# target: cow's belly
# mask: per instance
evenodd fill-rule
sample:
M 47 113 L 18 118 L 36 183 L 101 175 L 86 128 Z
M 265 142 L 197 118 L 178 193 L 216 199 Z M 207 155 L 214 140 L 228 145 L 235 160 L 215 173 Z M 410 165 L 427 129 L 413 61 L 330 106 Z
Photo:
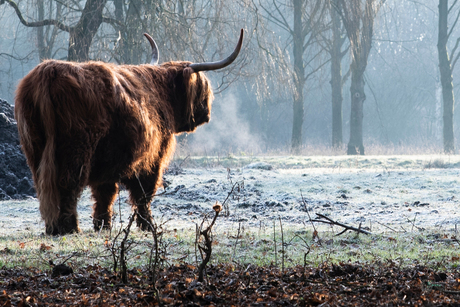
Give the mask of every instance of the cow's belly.
M 120 140 L 109 142 L 106 140 L 101 140 L 96 149 L 92 159 L 89 180 L 90 183 L 105 182 L 117 182 L 124 177 L 130 177 L 134 175 L 134 167 L 141 162 L 142 153 L 136 152 L 133 149 L 132 143 Z

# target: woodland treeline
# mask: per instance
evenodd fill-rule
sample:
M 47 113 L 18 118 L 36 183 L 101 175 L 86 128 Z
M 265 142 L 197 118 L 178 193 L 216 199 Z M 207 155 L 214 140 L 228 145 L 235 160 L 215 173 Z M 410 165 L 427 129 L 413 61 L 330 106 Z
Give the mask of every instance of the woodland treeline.
M 140 64 L 149 62 L 149 46 L 142 33 L 147 32 L 154 37 L 160 49 L 160 62 L 172 60 L 209 61 L 223 58 L 231 51 L 238 37 L 239 29 L 243 28 L 246 34 L 242 52 L 235 64 L 222 71 L 209 73 L 217 96 L 212 122 L 198 134 L 182 137 L 181 141 L 200 144 L 199 148 L 208 154 L 220 150 L 253 152 L 282 149 L 301 154 L 305 148 L 325 147 L 344 154 L 366 154 L 366 148 L 391 148 L 396 152 L 417 153 L 434 152 L 455 153 L 458 145 L 460 115 L 454 112 L 455 98 L 458 88 L 456 65 L 459 57 L 460 31 L 460 3 L 456 0 L 319 0 L 313 1 L 291 0 L 129 0 L 0 0 L 0 96 L 13 103 L 15 86 L 23 76 L 42 60 L 51 58 L 75 61 L 99 60 L 121 64 Z

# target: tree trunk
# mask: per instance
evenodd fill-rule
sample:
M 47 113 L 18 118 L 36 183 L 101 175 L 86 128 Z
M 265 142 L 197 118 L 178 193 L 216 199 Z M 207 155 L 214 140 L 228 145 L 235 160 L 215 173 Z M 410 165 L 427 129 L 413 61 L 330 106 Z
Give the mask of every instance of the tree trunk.
M 39 60 L 42 61 L 47 58 L 46 55 L 46 49 L 44 35 L 44 27 L 37 27 L 37 44 L 39 56 Z M 44 20 L 44 5 L 43 1 L 39 1 L 37 2 L 38 10 L 38 20 Z
M 448 34 L 447 36 L 448 28 L 447 22 L 448 16 L 448 0 L 439 0 L 439 17 L 438 42 L 437 46 L 438 50 L 439 64 L 440 76 L 442 88 L 443 106 L 443 136 L 444 152 L 447 154 L 451 154 L 455 152 L 453 125 L 454 103 L 453 85 L 452 82 L 453 81 L 451 64 L 448 53 L 447 48 Z
M 116 25 L 115 27 L 118 32 L 120 36 L 115 47 L 115 60 L 120 64 L 125 64 L 129 63 L 129 62 L 126 55 L 125 49 L 126 27 L 124 30 L 122 26 Z M 114 11 L 115 19 L 124 24 L 125 22 L 123 4 L 124 0 L 115 0 L 113 1 L 114 5 Z
M 294 87 L 295 85 L 293 101 L 293 122 L 291 148 L 294 152 L 298 152 L 302 144 L 302 128 L 304 116 L 304 103 L 303 99 L 304 77 L 305 70 L 303 60 L 303 51 L 304 37 L 302 34 L 302 12 L 303 0 L 293 0 L 294 8 L 294 25 L 293 42 L 294 48 L 293 52 L 294 58 Z
M 331 8 L 332 28 L 332 32 L 333 36 L 332 40 L 331 61 L 331 78 L 330 85 L 331 83 L 332 103 L 332 148 L 341 148 L 343 143 L 343 136 L 342 127 L 343 123 L 342 104 L 343 100 L 342 89 L 342 80 L 341 61 L 343 56 L 341 53 L 341 47 L 343 43 L 343 39 L 341 38 L 340 23 L 340 16 L 335 8 Z
M 143 63 L 145 59 L 142 59 L 142 50 L 141 45 L 144 41 L 141 29 L 139 23 L 140 13 L 143 5 L 141 1 L 130 1 L 127 13 L 126 14 L 126 20 L 127 30 L 125 30 L 125 46 L 124 51 L 127 56 L 127 63 L 134 64 L 139 64 Z
M 349 139 L 347 154 L 350 155 L 358 155 L 356 154 L 364 155 L 363 136 L 363 105 L 366 98 L 364 91 L 364 72 L 352 68 L 352 75 L 350 91 L 351 97 L 350 129 L 350 141 Z
M 69 36 L 69 40 L 68 61 L 85 61 L 89 60 L 89 49 L 93 38 L 102 23 L 102 12 L 106 4 L 107 0 L 87 0 L 80 19 L 76 26 L 70 29 Z
M 37 45 L 40 62 L 41 61 L 52 58 L 52 53 L 55 41 L 58 34 L 58 28 L 48 25 L 46 26 L 41 26 L 37 27 Z M 45 20 L 45 9 L 43 1 L 37 1 L 38 20 Z M 61 10 L 62 4 L 57 1 L 56 6 L 55 16 L 57 20 L 61 18 Z M 49 12 L 50 18 L 52 10 L 50 6 Z
M 68 55 L 67 59 L 70 61 L 85 61 L 89 60 L 89 50 L 92 40 L 103 21 L 102 13 L 107 0 L 87 0 L 81 16 L 76 26 L 72 27 L 65 25 L 57 19 L 51 19 L 41 20 L 34 22 L 29 22 L 25 20 L 16 3 L 11 0 L 0 0 L 0 5 L 6 2 L 14 8 L 22 24 L 28 27 L 41 27 L 53 25 L 61 30 L 69 33 L 69 42 Z M 57 17 L 60 17 L 60 4 L 58 1 L 57 6 Z M 39 40 L 43 41 L 44 37 L 43 32 L 38 32 Z M 41 15 L 40 8 L 39 9 L 39 15 Z M 56 34 L 53 34 L 53 40 L 54 38 Z
M 355 0 L 348 2 L 344 0 L 339 0 L 342 11 L 342 19 L 351 45 L 352 61 L 350 68 L 352 73 L 350 90 L 351 96 L 350 133 L 350 138 L 347 151 L 348 155 L 364 154 L 363 137 L 363 105 L 366 98 L 364 91 L 364 73 L 366 69 L 369 55 L 372 46 L 373 26 L 375 15 L 384 1 L 366 0 L 364 4 L 365 6 L 364 10 L 361 9 L 362 5 L 361 0 Z
M 143 25 L 148 27 L 145 23 L 146 18 L 145 14 L 150 14 L 149 9 L 149 1 L 131 0 L 124 12 L 123 7 L 123 0 L 114 0 L 115 12 L 115 18 L 123 24 L 123 26 L 117 25 L 117 29 L 121 35 L 116 50 L 117 56 L 116 60 L 120 63 L 137 65 L 138 64 L 145 63 L 145 58 L 142 58 L 143 54 L 142 49 L 142 43 L 146 42 L 142 34 L 144 32 Z M 143 16 L 144 21 L 139 22 Z

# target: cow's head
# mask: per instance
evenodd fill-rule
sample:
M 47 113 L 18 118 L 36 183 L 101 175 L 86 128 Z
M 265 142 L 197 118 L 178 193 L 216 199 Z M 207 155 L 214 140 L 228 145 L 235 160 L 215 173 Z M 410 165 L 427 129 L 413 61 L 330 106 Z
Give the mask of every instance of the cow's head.
M 175 133 L 188 132 L 192 132 L 200 125 L 209 122 L 212 102 L 214 98 L 210 82 L 203 72 L 208 71 L 221 69 L 229 65 L 235 60 L 239 53 L 242 45 L 243 35 L 243 30 L 242 28 L 239 40 L 235 49 L 231 55 L 224 60 L 213 62 L 197 63 L 172 61 L 158 65 L 159 53 L 157 45 L 151 36 L 146 33 L 144 34 L 151 44 L 152 50 L 152 54 L 151 65 L 157 65 L 168 70 L 172 79 L 170 83 L 172 87 L 171 91 L 173 96 L 171 100 L 174 114 L 176 121 Z

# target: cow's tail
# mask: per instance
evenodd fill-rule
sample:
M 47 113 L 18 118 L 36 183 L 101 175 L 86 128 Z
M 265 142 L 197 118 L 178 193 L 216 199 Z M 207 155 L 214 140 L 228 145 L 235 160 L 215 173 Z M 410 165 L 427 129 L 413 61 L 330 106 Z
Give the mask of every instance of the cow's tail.
M 44 98 L 40 107 L 40 115 L 44 123 L 45 145 L 41 159 L 38 167 L 37 190 L 39 190 L 38 195 L 40 203 L 40 210 L 42 217 L 45 221 L 47 228 L 52 227 L 57 224 L 60 210 L 60 193 L 58 187 L 58 181 L 56 159 L 56 144 L 55 140 L 56 134 L 56 117 L 50 95 Z
M 49 90 L 51 81 L 53 77 L 49 75 L 49 71 L 44 71 L 37 67 L 35 73 L 30 73 L 21 83 L 18 87 L 15 109 L 15 115 L 18 125 L 18 129 L 22 146 L 32 172 L 38 199 L 40 203 L 39 208 L 42 217 L 48 230 L 52 230 L 53 226 L 57 224 L 60 210 L 60 193 L 58 187 L 58 172 L 56 162 L 56 114 Z

